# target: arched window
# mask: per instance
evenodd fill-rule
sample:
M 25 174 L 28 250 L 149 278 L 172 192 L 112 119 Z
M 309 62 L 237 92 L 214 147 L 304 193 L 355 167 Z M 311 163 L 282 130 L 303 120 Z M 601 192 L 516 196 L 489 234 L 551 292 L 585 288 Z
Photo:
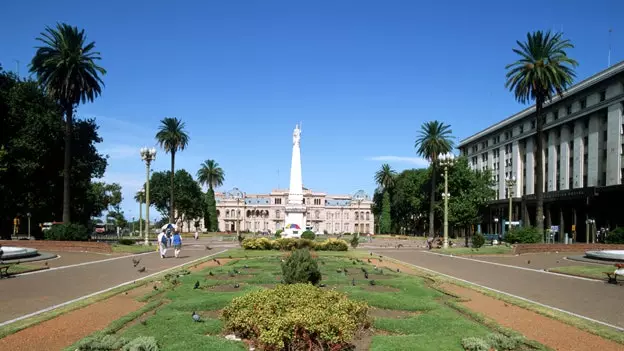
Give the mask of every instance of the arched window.
M 367 211 L 366 214 L 366 220 L 370 220 L 370 212 Z
M 225 217 L 228 218 L 230 217 L 230 210 L 226 210 L 226 214 Z
M 216 211 L 217 217 L 220 217 L 220 211 L 218 210 Z
M 363 220 L 364 220 L 365 216 L 364 218 L 364 213 L 362 210 L 360 213 L 360 219 Z
M 237 210 L 237 216 L 235 217 L 240 218 L 241 212 L 240 210 Z
M 319 219 L 320 217 L 320 212 L 321 211 L 317 210 L 315 212 L 315 219 Z
M 276 218 L 280 218 L 281 213 L 280 210 L 276 210 L 275 213 Z
M 355 212 L 355 220 L 359 220 L 359 212 Z
M 249 217 L 250 217 L 250 210 L 247 210 L 246 212 L 246 216 Z

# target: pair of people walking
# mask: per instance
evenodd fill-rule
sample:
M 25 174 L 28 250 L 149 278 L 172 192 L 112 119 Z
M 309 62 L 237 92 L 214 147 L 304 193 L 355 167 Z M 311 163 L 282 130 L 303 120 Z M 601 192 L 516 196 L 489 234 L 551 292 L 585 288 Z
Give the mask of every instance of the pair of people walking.
M 166 258 L 167 248 L 169 246 L 173 246 L 174 250 L 174 257 L 178 258 L 181 251 L 182 241 L 181 236 L 179 231 L 177 229 L 172 236 L 170 232 L 168 233 L 163 229 L 161 233 L 157 237 L 159 248 L 161 258 Z

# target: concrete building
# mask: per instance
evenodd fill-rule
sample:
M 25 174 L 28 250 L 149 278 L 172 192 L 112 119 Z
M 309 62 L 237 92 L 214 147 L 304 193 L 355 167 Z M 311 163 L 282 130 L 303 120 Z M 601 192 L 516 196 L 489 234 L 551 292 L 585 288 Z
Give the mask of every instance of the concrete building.
M 262 232 L 274 232 L 285 227 L 285 213 L 289 190 L 274 190 L 268 194 L 247 194 L 234 187 L 231 191 L 215 193 L 219 226 L 220 231 L 235 231 L 239 224 L 239 231 Z M 328 195 L 322 192 L 316 192 L 309 189 L 303 188 L 303 204 L 306 209 L 306 227 L 315 232 L 325 232 L 335 234 L 348 232 L 365 234 L 374 232 L 374 221 L 372 210 L 373 202 L 367 194 L 361 190 L 352 195 Z
M 492 169 L 497 196 L 484 220 L 488 232 L 494 232 L 494 218 L 498 218 L 499 227 L 508 216 L 508 197 L 512 196 L 513 208 L 513 221 L 522 220 L 524 224 L 531 224 L 534 218 L 536 186 L 542 186 L 544 190 L 545 227 L 557 226 L 561 233 L 575 233 L 578 241 L 586 241 L 585 233 L 594 231 L 596 227 L 613 228 L 618 225 L 624 225 L 624 216 L 620 215 L 623 208 L 619 199 L 624 193 L 622 184 L 623 170 L 623 140 L 624 62 L 621 62 L 569 88 L 561 97 L 557 96 L 545 106 L 544 147 L 543 153 L 544 167 L 544 184 L 535 184 L 535 110 L 533 106 L 517 113 L 461 141 L 459 148 L 462 155 L 467 157 L 472 168 L 477 170 Z M 515 177 L 516 184 L 508 190 L 505 178 Z M 563 234 L 556 239 L 563 240 Z

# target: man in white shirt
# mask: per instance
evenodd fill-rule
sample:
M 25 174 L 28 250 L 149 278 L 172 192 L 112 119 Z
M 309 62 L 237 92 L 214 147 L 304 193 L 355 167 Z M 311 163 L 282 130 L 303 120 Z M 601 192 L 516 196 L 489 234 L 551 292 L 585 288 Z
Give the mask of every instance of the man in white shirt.
M 158 243 L 157 243 L 159 247 L 161 258 L 165 258 L 167 250 L 167 245 L 168 239 L 165 233 L 164 229 L 158 234 L 157 239 Z

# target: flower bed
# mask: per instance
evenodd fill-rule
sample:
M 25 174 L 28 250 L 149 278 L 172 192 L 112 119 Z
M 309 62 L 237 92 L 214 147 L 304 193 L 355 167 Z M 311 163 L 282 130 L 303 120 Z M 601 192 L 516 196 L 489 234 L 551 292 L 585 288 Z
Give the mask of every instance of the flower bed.
M 348 249 L 347 241 L 331 238 L 321 242 L 317 242 L 306 239 L 282 238 L 271 240 L 267 238 L 247 238 L 242 241 L 242 247 L 247 250 L 279 250 L 288 251 L 305 248 L 321 251 L 347 251 Z

